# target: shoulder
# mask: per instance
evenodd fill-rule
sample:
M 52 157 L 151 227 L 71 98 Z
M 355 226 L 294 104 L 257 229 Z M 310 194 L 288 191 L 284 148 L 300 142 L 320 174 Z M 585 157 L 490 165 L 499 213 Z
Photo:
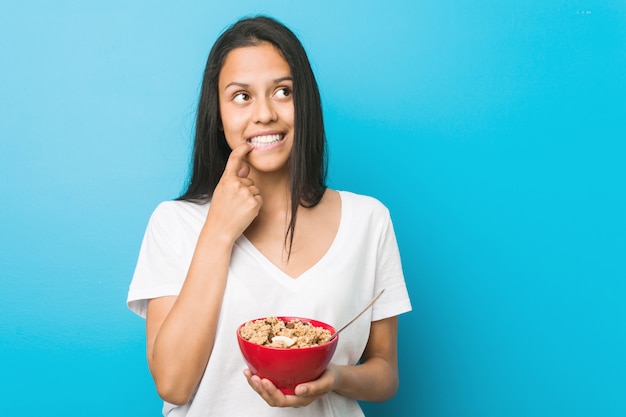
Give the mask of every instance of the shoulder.
M 384 234 L 391 228 L 391 216 L 389 210 L 381 201 L 374 197 L 345 191 L 340 191 L 342 206 L 342 221 L 348 229 L 356 228 L 371 234 Z
M 206 218 L 209 203 L 198 203 L 187 201 L 171 200 L 162 202 L 155 208 L 150 218 L 149 224 L 149 228 L 161 231 L 169 235 L 185 231 L 194 231 L 200 227 Z
M 341 198 L 343 204 L 352 211 L 359 213 L 369 213 L 373 215 L 385 217 L 389 217 L 389 210 L 381 201 L 374 197 L 347 191 L 339 191 Z
M 157 207 L 156 207 L 151 216 L 151 221 L 169 221 L 179 219 L 184 219 L 188 217 L 193 217 L 204 214 L 208 211 L 209 203 L 197 203 L 189 201 L 174 200 L 162 201 Z

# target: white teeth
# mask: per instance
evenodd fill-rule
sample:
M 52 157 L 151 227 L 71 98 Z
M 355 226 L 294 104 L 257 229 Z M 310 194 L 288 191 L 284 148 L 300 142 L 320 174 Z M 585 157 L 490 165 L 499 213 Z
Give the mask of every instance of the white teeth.
M 278 142 L 282 140 L 282 135 L 278 134 L 274 135 L 269 135 L 253 137 L 254 138 L 249 139 L 249 143 L 250 143 L 255 146 L 260 146 L 273 144 Z

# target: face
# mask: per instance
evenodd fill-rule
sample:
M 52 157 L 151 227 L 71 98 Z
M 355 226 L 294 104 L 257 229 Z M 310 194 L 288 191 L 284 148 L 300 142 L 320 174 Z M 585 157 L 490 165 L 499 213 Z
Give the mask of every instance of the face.
M 278 50 L 272 44 L 262 43 L 256 46 L 243 47 L 232 50 L 227 56 L 220 72 L 218 83 L 220 111 L 223 130 L 228 144 L 232 150 L 245 142 L 252 144 L 253 149 L 246 158 L 252 169 L 261 172 L 273 172 L 285 170 L 293 144 L 294 108 L 292 93 L 293 85 L 289 66 Z

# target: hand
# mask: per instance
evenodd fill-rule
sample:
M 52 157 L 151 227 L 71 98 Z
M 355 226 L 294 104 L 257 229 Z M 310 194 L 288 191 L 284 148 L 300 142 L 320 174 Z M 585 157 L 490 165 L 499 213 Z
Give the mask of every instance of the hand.
M 241 235 L 257 216 L 262 206 L 262 200 L 259 189 L 254 185 L 254 181 L 248 177 L 251 168 L 242 160 L 253 148 L 250 144 L 245 143 L 232 150 L 221 178 L 214 191 L 205 226 L 210 226 L 227 234 L 233 241 Z
M 272 407 L 292 407 L 296 408 L 306 406 L 325 395 L 333 389 L 338 378 L 338 369 L 334 364 L 329 364 L 325 372 L 316 380 L 296 386 L 295 395 L 284 395 L 269 379 L 263 379 L 256 375 L 253 375 L 249 369 L 244 370 L 244 374 L 250 386 Z

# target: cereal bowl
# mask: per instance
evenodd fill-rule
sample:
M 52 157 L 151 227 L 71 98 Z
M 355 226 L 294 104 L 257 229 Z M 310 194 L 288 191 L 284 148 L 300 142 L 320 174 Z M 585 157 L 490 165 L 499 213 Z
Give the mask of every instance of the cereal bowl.
M 335 328 L 325 323 L 307 318 L 282 316 L 255 319 L 242 324 L 237 329 L 237 340 L 244 359 L 252 373 L 269 380 L 285 394 L 290 395 L 294 394 L 294 389 L 298 384 L 315 380 L 324 372 L 334 353 L 337 346 L 338 336 L 328 341 L 323 341 L 335 332 Z M 266 345 L 261 344 L 263 336 L 259 338 L 251 337 L 250 324 L 266 324 L 272 327 L 275 323 L 268 323 L 274 320 L 282 321 L 286 326 L 290 323 L 301 324 L 305 327 L 314 328 L 316 332 L 323 333 L 317 340 L 307 340 L 315 344 L 308 346 L 307 342 L 302 343 L 298 336 L 291 332 L 287 332 L 287 336 L 281 336 L 282 331 L 274 333 L 270 332 Z M 280 347 L 267 345 L 273 341 L 275 345 L 285 346 L 284 341 L 288 339 L 299 339 L 288 347 Z M 258 334 L 268 331 L 265 329 Z M 244 330 L 245 337 L 241 335 Z M 279 343 L 273 339 L 279 339 Z

